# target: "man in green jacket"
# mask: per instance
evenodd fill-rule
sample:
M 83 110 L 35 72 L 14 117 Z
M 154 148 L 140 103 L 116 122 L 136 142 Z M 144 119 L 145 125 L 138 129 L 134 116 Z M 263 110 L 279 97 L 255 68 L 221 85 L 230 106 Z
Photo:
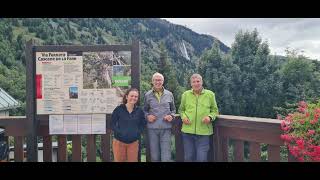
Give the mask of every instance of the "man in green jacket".
M 216 118 L 218 114 L 218 109 L 217 104 L 215 98 L 215 94 L 211 91 L 203 88 L 203 83 L 201 75 L 197 74 L 193 74 L 190 79 L 192 88 L 191 90 L 188 90 L 182 94 L 181 103 L 179 109 L 180 114 L 183 122 L 182 129 L 182 133 L 184 148 L 184 160 L 187 162 L 193 161 L 202 162 L 206 162 L 207 160 L 209 148 L 209 136 L 213 134 L 213 128 L 212 123 Z

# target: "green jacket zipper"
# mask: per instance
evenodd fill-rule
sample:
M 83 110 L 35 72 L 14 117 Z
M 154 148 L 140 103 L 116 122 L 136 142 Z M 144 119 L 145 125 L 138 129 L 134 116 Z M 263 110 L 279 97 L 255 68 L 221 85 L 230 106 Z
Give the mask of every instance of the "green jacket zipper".
M 196 111 L 195 124 L 195 133 L 196 135 L 196 130 L 197 118 L 197 114 L 198 100 L 198 96 L 196 96 Z

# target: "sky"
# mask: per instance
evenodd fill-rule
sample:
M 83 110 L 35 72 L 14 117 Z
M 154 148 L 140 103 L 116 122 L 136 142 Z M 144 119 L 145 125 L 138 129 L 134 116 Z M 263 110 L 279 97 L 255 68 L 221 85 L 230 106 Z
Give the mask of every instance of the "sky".
M 300 53 L 312 59 L 316 59 L 320 60 L 320 18 L 162 18 L 172 23 L 185 26 L 198 33 L 211 35 L 217 38 L 229 47 L 230 47 L 234 41 L 236 33 L 240 30 L 248 31 L 252 31 L 256 28 L 263 42 L 264 41 L 268 41 L 269 47 L 271 51 L 271 54 L 281 55 L 285 55 L 285 50 L 287 47 L 291 49 L 298 49 Z

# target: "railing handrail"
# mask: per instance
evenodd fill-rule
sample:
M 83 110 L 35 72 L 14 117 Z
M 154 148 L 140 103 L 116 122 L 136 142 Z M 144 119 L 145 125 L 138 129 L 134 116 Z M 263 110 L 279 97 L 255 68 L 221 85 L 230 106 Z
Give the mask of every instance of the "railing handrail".
M 1 117 L 0 115 L 0 120 L 11 119 L 22 119 L 27 117 L 25 116 L 7 116 Z
M 242 116 L 224 115 L 218 115 L 215 124 L 215 126 L 226 127 L 233 127 L 249 129 L 260 130 L 272 132 L 281 132 L 280 125 L 280 121 L 276 119 L 265 118 L 249 117 Z M 17 125 L 21 126 L 22 124 L 26 124 L 26 116 L 10 116 L 8 117 L 0 117 L 0 127 L 4 128 L 4 127 L 8 126 Z M 39 126 L 46 125 L 49 123 L 41 119 L 46 119 L 45 116 L 40 116 L 39 120 L 40 120 Z M 177 117 L 181 116 L 178 114 L 176 114 L 176 118 Z
M 217 123 L 216 121 L 215 126 L 224 127 L 233 127 L 246 129 L 250 130 L 254 130 L 265 131 L 275 133 L 280 133 L 281 131 L 280 124 L 280 120 L 274 119 L 265 118 L 249 117 L 239 116 L 223 115 L 219 115 L 218 118 Z
M 26 133 L 27 131 L 25 127 L 27 126 L 27 121 L 26 116 L 10 116 L 6 117 L 0 117 L 0 128 L 2 128 L 6 129 L 6 133 L 4 134 L 8 134 L 8 130 L 9 132 L 13 131 L 17 131 L 16 132 L 12 132 L 12 134 L 10 133 L 11 136 L 16 135 L 22 136 L 27 134 Z
M 17 121 L 26 120 L 26 116 L 10 116 L 6 117 L 0 117 L 0 127 L 2 126 L 6 126 L 11 124 L 17 122 Z
M 254 117 L 241 116 L 227 115 L 218 115 L 218 118 L 225 119 L 229 119 L 241 121 L 261 122 L 268 123 L 276 124 L 280 124 L 280 121 L 277 119 L 266 118 Z

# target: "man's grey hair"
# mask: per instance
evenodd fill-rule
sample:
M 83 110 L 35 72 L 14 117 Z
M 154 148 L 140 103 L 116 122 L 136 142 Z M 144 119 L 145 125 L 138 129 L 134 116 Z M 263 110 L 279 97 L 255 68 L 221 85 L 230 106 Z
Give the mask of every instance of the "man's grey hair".
M 193 79 L 201 79 L 199 80 L 203 81 L 202 78 L 203 77 L 199 74 L 193 74 L 190 79 L 190 83 Z
M 153 80 L 156 76 L 160 76 L 162 79 L 163 80 L 164 80 L 164 76 L 160 73 L 156 72 L 157 73 L 154 73 L 152 77 L 152 82 Z

